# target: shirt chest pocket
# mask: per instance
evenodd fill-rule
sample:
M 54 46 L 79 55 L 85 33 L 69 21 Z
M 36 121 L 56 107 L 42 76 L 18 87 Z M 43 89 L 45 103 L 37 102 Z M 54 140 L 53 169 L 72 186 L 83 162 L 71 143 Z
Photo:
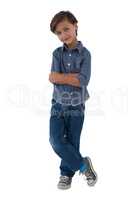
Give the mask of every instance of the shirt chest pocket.
M 73 71 L 76 72 L 80 72 L 81 66 L 81 59 L 76 59 L 74 63 L 74 64 L 73 68 L 74 66 Z

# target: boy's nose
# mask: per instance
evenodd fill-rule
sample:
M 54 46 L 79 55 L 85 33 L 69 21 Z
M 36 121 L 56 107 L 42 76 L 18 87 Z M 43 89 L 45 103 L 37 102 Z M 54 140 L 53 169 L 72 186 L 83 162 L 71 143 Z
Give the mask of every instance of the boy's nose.
M 61 38 L 62 41 L 66 40 L 67 38 L 66 34 L 62 33 Z

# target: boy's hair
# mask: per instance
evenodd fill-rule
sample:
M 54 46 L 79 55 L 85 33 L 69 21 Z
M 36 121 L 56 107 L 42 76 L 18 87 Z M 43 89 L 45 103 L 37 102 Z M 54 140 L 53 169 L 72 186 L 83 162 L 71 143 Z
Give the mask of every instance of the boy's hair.
M 67 11 L 61 11 L 55 15 L 52 20 L 50 24 L 50 30 L 54 33 L 55 33 L 56 27 L 58 24 L 59 23 L 66 19 L 71 23 L 73 24 L 78 23 L 77 19 L 75 17 L 71 12 Z M 77 31 L 76 34 L 77 36 Z

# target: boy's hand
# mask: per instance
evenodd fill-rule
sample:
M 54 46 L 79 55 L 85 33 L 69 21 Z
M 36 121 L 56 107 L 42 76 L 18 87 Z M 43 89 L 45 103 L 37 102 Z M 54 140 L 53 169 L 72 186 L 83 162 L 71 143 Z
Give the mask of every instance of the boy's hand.
M 49 80 L 51 83 L 62 84 L 66 84 L 75 86 L 80 87 L 80 84 L 78 79 L 77 78 L 78 73 L 67 73 L 69 74 L 56 72 L 51 72 L 49 76 Z
M 62 74 L 57 72 L 51 72 L 49 76 L 49 81 L 52 83 L 56 83 L 57 81 L 58 80 L 59 80 Z
M 76 77 L 78 73 L 70 73 L 66 74 L 57 72 L 51 72 L 49 75 L 49 81 L 52 83 L 56 83 L 56 82 L 66 78 L 67 76 L 67 78 L 70 77 L 68 78 L 75 77 Z M 65 83 L 65 80 L 64 81 Z

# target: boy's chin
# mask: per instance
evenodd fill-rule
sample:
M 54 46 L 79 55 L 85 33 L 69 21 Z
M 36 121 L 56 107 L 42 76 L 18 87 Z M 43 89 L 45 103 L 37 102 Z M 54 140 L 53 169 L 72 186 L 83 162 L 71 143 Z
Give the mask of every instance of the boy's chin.
M 66 41 L 64 43 L 67 45 L 69 45 L 73 42 L 69 41 Z
M 68 39 L 70 40 L 63 42 L 67 45 L 70 45 L 74 43 L 75 41 L 75 40 L 71 38 L 72 39 Z
M 69 39 L 63 42 L 68 45 L 69 45 L 74 41 L 71 39 Z
M 72 41 L 70 41 L 66 42 L 68 41 L 64 42 L 66 45 L 71 45 L 72 43 Z

